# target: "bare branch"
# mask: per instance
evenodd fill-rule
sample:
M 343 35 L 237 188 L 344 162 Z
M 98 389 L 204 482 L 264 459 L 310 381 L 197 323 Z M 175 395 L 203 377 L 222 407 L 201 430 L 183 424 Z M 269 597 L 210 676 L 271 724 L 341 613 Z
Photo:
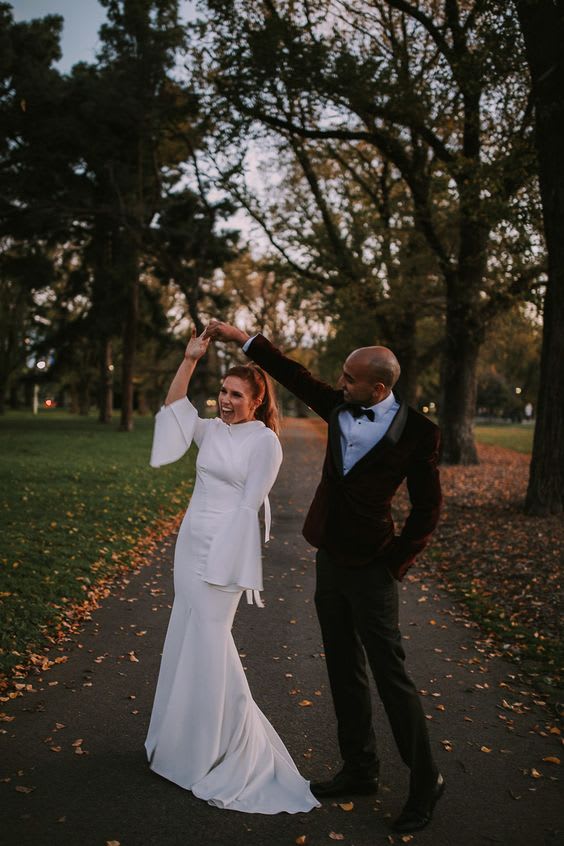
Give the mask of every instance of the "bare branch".
M 415 6 L 405 0 L 385 0 L 389 7 L 393 8 L 408 15 L 419 22 L 427 31 L 430 34 L 444 56 L 450 61 L 452 56 L 452 52 L 451 48 L 440 29 L 435 24 L 432 18 Z
M 285 248 L 281 245 L 263 217 L 252 205 L 240 190 L 232 182 L 224 181 L 224 186 L 236 199 L 254 221 L 258 223 L 272 245 L 292 269 L 302 276 L 316 281 L 326 283 L 327 279 L 324 275 L 309 268 L 301 266 L 290 256 Z
M 318 179 L 309 156 L 303 144 L 299 143 L 296 138 L 291 136 L 290 142 L 301 167 L 320 212 L 329 241 L 332 247 L 335 259 L 339 268 L 351 278 L 355 278 L 352 266 L 351 257 L 334 221 L 330 210 L 321 190 Z

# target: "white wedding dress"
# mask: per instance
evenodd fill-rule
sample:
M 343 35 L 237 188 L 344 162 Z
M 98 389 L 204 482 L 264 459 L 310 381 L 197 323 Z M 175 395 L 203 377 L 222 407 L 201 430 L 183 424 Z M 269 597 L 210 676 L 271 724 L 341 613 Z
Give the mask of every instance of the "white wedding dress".
M 275 480 L 283 456 L 277 436 L 259 420 L 229 426 L 219 419 L 201 419 L 187 398 L 163 407 L 156 416 L 151 465 L 155 467 L 178 460 L 194 440 L 199 447 L 195 488 L 177 538 L 174 562 L 174 602 L 165 642 L 150 725 L 145 745 L 152 770 L 218 807 L 253 813 L 306 812 L 319 805 L 274 729 L 253 700 L 230 629 L 243 591 L 261 605 L 258 591 L 262 590 L 262 567 L 258 511 L 264 502 L 268 535 L 269 514 L 267 495 Z

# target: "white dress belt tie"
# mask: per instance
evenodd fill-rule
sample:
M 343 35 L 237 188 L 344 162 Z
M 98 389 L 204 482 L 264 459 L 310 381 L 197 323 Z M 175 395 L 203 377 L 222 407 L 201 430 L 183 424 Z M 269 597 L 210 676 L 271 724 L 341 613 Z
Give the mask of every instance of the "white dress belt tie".
M 268 495 L 264 501 L 265 540 L 266 544 L 270 539 L 271 517 L 271 509 Z M 247 603 L 252 606 L 253 600 L 257 607 L 264 608 L 264 604 L 261 598 L 260 591 L 258 590 L 246 589 L 246 595 Z

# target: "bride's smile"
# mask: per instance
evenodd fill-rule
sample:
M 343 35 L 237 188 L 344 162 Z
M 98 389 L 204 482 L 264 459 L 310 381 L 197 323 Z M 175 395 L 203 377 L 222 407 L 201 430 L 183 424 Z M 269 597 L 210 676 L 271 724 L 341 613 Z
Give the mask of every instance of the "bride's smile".
M 220 389 L 218 400 L 220 415 L 221 419 L 227 424 L 235 424 L 247 422 L 255 419 L 255 411 L 257 406 L 257 402 L 253 397 L 250 385 L 242 379 L 236 376 L 227 376 L 224 381 Z

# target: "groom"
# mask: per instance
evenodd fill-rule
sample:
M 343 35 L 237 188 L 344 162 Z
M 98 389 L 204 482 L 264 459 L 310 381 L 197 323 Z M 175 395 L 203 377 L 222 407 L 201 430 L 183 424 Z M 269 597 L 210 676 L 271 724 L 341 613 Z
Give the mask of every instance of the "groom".
M 431 820 L 434 807 L 445 788 L 431 752 L 425 718 L 417 691 L 404 666 L 405 655 L 399 630 L 397 585 L 426 544 L 440 517 L 441 492 L 437 466 L 440 435 L 438 427 L 393 395 L 393 389 L 401 370 L 393 351 L 379 345 L 355 350 L 346 358 L 336 389 L 312 376 L 305 368 L 282 353 L 260 334 L 252 337 L 228 324 L 212 321 L 205 333 L 214 339 L 238 342 L 248 356 L 328 422 L 328 443 L 321 479 L 302 531 L 307 541 L 316 548 L 317 583 L 315 597 L 337 721 L 339 745 L 344 764 L 333 779 L 310 786 L 317 797 L 377 793 L 379 777 L 379 762 L 372 718 L 366 658 L 373 675 L 401 757 L 410 770 L 410 787 L 407 802 L 392 827 L 401 834 L 423 829 Z M 396 536 L 390 509 L 392 498 L 405 478 L 412 506 L 400 536 Z

